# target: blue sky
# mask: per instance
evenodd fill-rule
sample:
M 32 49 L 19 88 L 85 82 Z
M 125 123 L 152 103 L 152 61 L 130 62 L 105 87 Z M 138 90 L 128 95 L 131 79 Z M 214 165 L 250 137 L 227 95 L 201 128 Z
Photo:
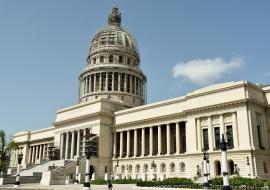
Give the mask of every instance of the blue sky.
M 78 103 L 78 77 L 85 64 L 90 42 L 95 32 L 107 23 L 108 14 L 113 6 L 118 6 L 122 14 L 122 24 L 136 36 L 141 57 L 141 66 L 148 78 L 148 102 L 154 102 L 183 95 L 195 89 L 215 83 L 242 80 L 248 80 L 255 83 L 270 84 L 270 26 L 269 22 L 270 14 L 270 1 L 237 1 L 233 0 L 221 1 L 210 0 L 200 1 L 191 0 L 181 1 L 176 0 L 162 1 L 150 0 L 146 1 L 130 0 L 114 1 L 106 0 L 56 0 L 39 1 L 33 0 L 1 0 L 0 5 L 0 110 L 0 128 L 11 134 L 18 131 L 38 129 L 48 127 L 54 122 L 56 110 Z

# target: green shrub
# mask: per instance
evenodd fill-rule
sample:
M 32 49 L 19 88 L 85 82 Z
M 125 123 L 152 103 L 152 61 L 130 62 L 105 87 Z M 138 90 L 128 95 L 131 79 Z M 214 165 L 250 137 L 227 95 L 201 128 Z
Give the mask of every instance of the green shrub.
M 115 179 L 117 180 L 113 180 L 112 183 L 115 184 L 135 184 L 140 180 L 132 179 Z
M 92 181 L 89 183 L 96 185 L 103 185 L 107 184 L 107 181 L 102 179 L 97 179 Z
M 168 178 L 162 181 L 139 181 L 135 184 L 138 186 L 151 187 L 174 187 L 188 185 L 194 185 L 194 183 L 191 179 L 183 178 Z
M 255 179 L 240 177 L 232 177 L 234 178 L 229 178 L 229 182 L 231 186 L 240 186 L 244 185 L 252 187 L 263 187 L 264 185 L 264 181 L 260 179 Z M 217 177 L 212 179 L 212 184 L 215 185 L 223 185 L 223 178 L 221 177 Z
M 210 180 L 212 180 L 212 185 L 223 185 L 223 178 L 221 177 L 217 177 Z
M 266 180 L 268 181 L 265 181 L 265 186 L 266 186 L 270 187 L 270 180 Z

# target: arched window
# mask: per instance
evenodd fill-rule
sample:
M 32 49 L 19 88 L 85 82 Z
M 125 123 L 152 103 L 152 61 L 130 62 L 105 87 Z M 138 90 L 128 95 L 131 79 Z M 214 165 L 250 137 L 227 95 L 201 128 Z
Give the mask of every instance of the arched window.
M 148 165 L 146 163 L 143 167 L 143 173 L 147 173 L 148 171 Z
M 93 59 L 93 64 L 96 64 L 96 58 Z
M 125 173 L 125 166 L 123 164 L 121 167 L 121 173 Z
M 163 162 L 160 167 L 160 169 L 161 173 L 165 173 L 166 171 L 166 166 Z
M 129 57 L 128 59 L 127 57 L 127 64 L 130 65 L 130 61 L 131 62 Z
M 100 59 L 100 63 L 104 63 L 104 56 L 101 56 Z
M 132 173 L 132 165 L 129 165 L 128 168 L 128 173 Z
M 220 161 L 216 160 L 214 163 L 215 169 L 215 176 L 220 176 L 221 174 L 221 166 Z
M 234 162 L 232 160 L 228 160 L 228 173 L 229 175 L 233 175 L 234 173 Z
M 136 173 L 140 173 L 140 165 L 136 165 L 136 170 L 135 171 Z
M 170 165 L 170 172 L 173 173 L 175 172 L 175 165 L 176 164 L 172 163 Z
M 110 55 L 109 58 L 109 62 L 112 63 L 113 61 L 113 55 Z
M 179 166 L 180 166 L 180 171 L 181 173 L 185 172 L 185 163 L 183 162 L 181 162 Z

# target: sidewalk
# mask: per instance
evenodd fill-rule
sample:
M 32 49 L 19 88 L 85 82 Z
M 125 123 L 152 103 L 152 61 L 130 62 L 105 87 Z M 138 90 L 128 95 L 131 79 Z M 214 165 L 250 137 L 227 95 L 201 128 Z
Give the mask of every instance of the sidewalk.
M 23 184 L 19 187 L 13 187 L 13 185 L 8 185 L 0 186 L 0 190 L 82 190 L 83 185 L 81 184 L 76 185 L 72 184 L 66 185 L 57 185 L 45 186 L 38 184 Z M 193 190 L 191 189 L 187 189 L 169 188 L 163 188 L 143 187 L 138 187 L 134 185 L 136 184 L 113 184 L 113 190 L 165 190 L 163 189 L 170 190 Z M 91 185 L 91 190 L 108 190 L 107 185 Z

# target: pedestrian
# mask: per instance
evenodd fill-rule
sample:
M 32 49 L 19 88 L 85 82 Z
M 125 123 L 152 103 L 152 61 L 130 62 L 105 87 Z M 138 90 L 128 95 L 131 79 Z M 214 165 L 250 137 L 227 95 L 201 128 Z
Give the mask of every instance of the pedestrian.
M 112 190 L 113 185 L 112 184 L 111 180 L 109 180 L 108 183 L 108 190 Z

